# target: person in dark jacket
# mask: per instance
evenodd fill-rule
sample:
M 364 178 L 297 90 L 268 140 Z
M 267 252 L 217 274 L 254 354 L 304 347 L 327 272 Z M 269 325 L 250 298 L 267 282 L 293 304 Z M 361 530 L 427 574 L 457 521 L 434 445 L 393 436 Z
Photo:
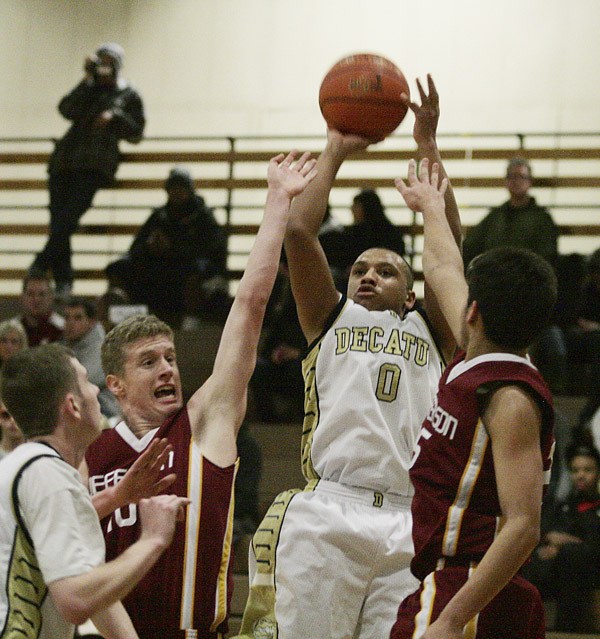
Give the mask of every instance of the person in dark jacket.
M 590 600 L 591 591 L 600 587 L 600 494 L 598 490 L 598 482 L 600 478 L 600 454 L 594 447 L 577 443 L 569 448 L 566 455 L 571 481 L 571 490 L 566 500 L 544 506 L 542 524 L 542 541 L 534 553 L 531 562 L 524 567 L 523 572 L 525 577 L 537 586 L 544 598 L 556 598 L 557 607 L 556 630 L 564 632 L 575 632 L 589 630 L 585 626 Z
M 177 324 L 184 321 L 184 328 L 192 328 L 196 317 L 203 314 L 208 315 L 227 310 L 229 301 L 226 276 L 227 238 L 225 231 L 217 222 L 211 209 L 207 207 L 203 198 L 195 192 L 193 179 L 186 169 L 176 166 L 170 173 L 165 183 L 168 198 L 165 205 L 155 209 L 136 235 L 127 255 L 107 266 L 106 271 L 111 289 L 122 289 L 132 303 L 147 305 L 152 312 L 167 321 Z
M 529 249 L 545 258 L 555 268 L 558 253 L 557 244 L 559 232 L 547 208 L 537 205 L 535 198 L 528 193 L 532 185 L 531 168 L 527 160 L 516 156 L 509 161 L 506 173 L 506 186 L 509 193 L 509 200 L 497 207 L 492 208 L 486 217 L 478 224 L 469 230 L 464 240 L 463 247 L 464 262 L 466 267 L 474 257 L 490 249 L 502 246 L 511 246 Z
M 519 247 L 531 250 L 544 258 L 556 269 L 558 254 L 558 239 L 559 231 L 549 212 L 545 207 L 538 205 L 529 192 L 532 185 L 532 175 L 530 163 L 523 157 L 514 157 L 508 161 L 506 172 L 506 186 L 510 198 L 500 206 L 492 208 L 486 217 L 478 224 L 469 230 L 463 242 L 463 254 L 465 267 L 478 255 L 488 250 L 503 246 Z M 554 393 L 564 393 L 566 382 L 566 349 L 562 333 L 556 324 L 552 324 L 545 329 L 529 350 L 532 358 Z
M 61 115 L 73 123 L 62 139 L 58 140 L 49 161 L 49 187 L 50 233 L 45 247 L 35 258 L 31 270 L 44 273 L 51 271 L 56 283 L 56 292 L 59 297 L 66 297 L 71 289 L 73 278 L 71 262 L 71 236 L 76 231 L 80 219 L 89 208 L 98 189 L 111 184 L 119 164 L 119 140 L 124 139 L 135 144 L 141 140 L 145 124 L 143 104 L 140 95 L 120 76 L 124 55 L 122 47 L 115 43 L 105 43 L 98 48 L 95 55 L 86 57 L 84 65 L 85 75 L 79 84 L 60 101 L 58 108 Z

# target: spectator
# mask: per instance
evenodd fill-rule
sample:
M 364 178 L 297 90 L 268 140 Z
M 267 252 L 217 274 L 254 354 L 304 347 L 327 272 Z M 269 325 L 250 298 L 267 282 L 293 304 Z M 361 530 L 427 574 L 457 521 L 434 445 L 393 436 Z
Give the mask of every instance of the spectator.
M 348 252 L 346 266 L 350 266 L 366 250 L 374 247 L 390 249 L 400 255 L 405 255 L 405 248 L 402 233 L 398 226 L 391 223 L 387 217 L 382 203 L 377 193 L 370 189 L 364 189 L 354 197 L 351 209 L 353 217 L 353 224 L 346 227 L 347 243 Z
M 323 221 L 319 230 L 318 238 L 324 252 L 337 288 L 341 291 L 345 291 L 347 282 L 348 251 L 346 227 L 337 220 L 331 213 L 329 205 L 328 204 Z
M 168 197 L 166 204 L 154 210 L 133 241 L 127 256 L 109 265 L 106 270 L 110 287 L 123 289 L 133 303 L 147 304 L 151 312 L 177 325 L 184 315 L 184 327 L 193 327 L 199 314 L 221 311 L 228 307 L 227 283 L 226 278 L 227 238 L 223 229 L 215 220 L 212 209 L 207 207 L 203 198 L 194 192 L 194 183 L 188 171 L 182 168 L 173 168 L 164 184 Z
M 287 265 L 281 261 L 278 276 L 267 313 L 263 341 L 252 378 L 250 383 L 254 397 L 257 416 L 260 421 L 265 422 L 302 421 L 304 413 L 304 381 L 302 375 L 302 361 L 307 345 L 298 318 L 295 301 L 292 294 Z M 283 399 L 286 406 L 278 407 L 277 397 Z
M 558 252 L 558 229 L 546 208 L 538 205 L 535 200 L 529 193 L 532 183 L 531 167 L 526 159 L 515 157 L 508 162 L 506 174 L 506 184 L 509 194 L 509 200 L 497 207 L 492 208 L 487 216 L 467 233 L 463 246 L 464 263 L 466 267 L 475 256 L 489 249 L 504 246 L 527 248 L 542 256 L 556 269 Z M 554 392 L 564 392 L 566 381 L 566 353 L 560 329 L 555 325 L 550 325 L 539 337 L 530 349 L 532 357 Z
M 79 298 L 69 298 L 66 302 L 64 308 L 65 327 L 64 332 L 64 343 L 72 351 L 79 361 L 86 368 L 90 381 L 100 388 L 100 392 L 98 398 L 103 416 L 109 418 L 121 415 L 117 400 L 107 387 L 101 361 L 101 348 L 105 335 L 104 328 L 97 319 L 95 306 L 91 301 Z
M 91 618 L 105 639 L 130 639 L 137 635 L 120 601 L 151 568 L 171 542 L 180 508 L 189 500 L 172 495 L 164 495 L 140 502 L 141 532 L 135 544 L 113 561 L 104 563 L 104 544 L 97 514 L 77 470 L 87 447 L 101 432 L 101 416 L 97 396 L 98 389 L 89 380 L 83 366 L 60 345 L 51 344 L 32 349 L 25 349 L 11 358 L 2 371 L 2 397 L 21 428 L 27 441 L 0 461 L 0 625 L 4 637 L 68 639 L 74 636 L 74 625 Z
M 71 237 L 77 228 L 80 219 L 89 208 L 98 189 L 111 184 L 120 161 L 119 140 L 124 139 L 135 144 L 141 140 L 145 123 L 142 100 L 137 92 L 120 75 L 125 53 L 119 44 L 105 43 L 98 48 L 95 55 L 86 57 L 84 64 L 84 77 L 74 89 L 60 101 L 58 108 L 62 116 L 73 122 L 65 136 L 57 142 L 49 162 L 50 232 L 46 245 L 34 260 L 32 268 L 44 272 L 51 271 L 56 282 L 58 295 L 65 298 L 70 292 L 73 278 L 71 263 Z
M 14 450 L 17 446 L 23 442 L 23 435 L 0 397 L 0 459 L 2 458 Z
M 3 365 L 10 357 L 24 348 L 28 345 L 27 335 L 20 321 L 16 319 L 10 319 L 0 322 L 0 370 Z
M 597 489 L 600 476 L 600 455 L 594 447 L 576 444 L 567 452 L 567 460 L 571 481 L 571 490 L 567 500 L 550 505 L 543 520 L 542 541 L 534 553 L 531 562 L 523 568 L 524 576 L 536 585 L 544 598 L 555 598 L 557 605 L 556 631 L 573 632 L 592 630 L 584 626 L 590 602 L 590 591 L 600 587 L 600 494 Z
M 600 248 L 589 257 L 587 264 L 588 277 L 583 285 L 573 324 L 565 328 L 565 336 L 570 364 L 579 368 L 582 373 L 581 379 L 584 393 L 588 396 L 588 406 L 584 408 L 584 414 L 591 413 L 591 405 L 597 405 L 600 393 Z
M 63 338 L 64 318 L 53 310 L 54 304 L 54 289 L 52 281 L 49 277 L 38 272 L 31 272 L 24 278 L 21 299 L 22 314 L 17 318 L 23 327 L 27 336 L 28 346 L 32 347 L 42 344 L 59 341 Z

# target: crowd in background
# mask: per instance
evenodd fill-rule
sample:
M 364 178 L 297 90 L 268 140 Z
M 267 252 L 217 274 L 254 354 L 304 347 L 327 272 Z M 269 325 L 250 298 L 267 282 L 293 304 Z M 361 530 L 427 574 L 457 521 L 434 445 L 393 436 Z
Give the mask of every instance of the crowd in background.
M 54 151 L 49 167 L 50 231 L 46 246 L 35 259 L 23 283 L 19 315 L 0 319 L 0 367 L 20 350 L 56 341 L 68 346 L 88 371 L 89 379 L 100 388 L 100 405 L 108 428 L 120 420 L 119 405 L 107 388 L 99 352 L 107 330 L 111 328 L 110 306 L 142 306 L 179 330 L 200 330 L 203 321 L 222 323 L 231 307 L 227 275 L 227 237 L 184 167 L 173 167 L 165 181 L 166 203 L 153 211 L 137 233 L 128 253 L 106 267 L 107 293 L 95 300 L 73 297 L 70 239 L 98 189 L 111 183 L 118 166 L 118 140 L 141 140 L 145 122 L 141 96 L 120 77 L 124 54 L 118 45 L 107 43 L 85 62 L 85 78 L 60 102 L 60 112 L 74 123 Z M 505 180 L 510 198 L 467 232 L 463 246 L 465 266 L 484 251 L 503 245 L 528 248 L 544 257 L 556 271 L 560 291 L 553 321 L 531 349 L 531 356 L 555 394 L 585 396 L 584 406 L 574 428 L 557 431 L 558 443 L 551 489 L 545 504 L 542 542 L 524 571 L 546 597 L 558 600 L 556 628 L 575 631 L 586 594 L 600 587 L 600 496 L 598 492 L 600 433 L 600 248 L 590 255 L 559 255 L 558 246 L 559 231 L 549 212 L 528 193 L 533 181 L 530 164 L 522 158 L 510 159 Z M 300 366 L 307 348 L 290 288 L 286 257 L 282 251 L 278 279 L 267 310 L 257 364 L 250 384 L 252 398 L 248 419 L 266 422 L 301 421 L 304 413 L 304 383 Z M 326 217 L 319 236 L 338 290 L 345 291 L 350 266 L 364 250 L 377 245 L 405 255 L 405 239 L 401 230 L 389 220 L 377 192 L 366 188 L 356 195 L 351 206 L 353 223 L 343 227 L 330 212 Z M 260 521 L 257 486 L 263 461 L 249 430 L 242 427 L 238 442 L 240 457 L 236 510 L 236 534 L 251 534 Z M 0 456 L 6 455 L 23 441 L 17 426 L 0 399 Z

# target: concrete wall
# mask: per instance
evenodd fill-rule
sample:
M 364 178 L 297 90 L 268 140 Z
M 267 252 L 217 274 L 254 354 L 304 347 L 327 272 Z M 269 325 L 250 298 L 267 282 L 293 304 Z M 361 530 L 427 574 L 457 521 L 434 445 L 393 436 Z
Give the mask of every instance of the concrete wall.
M 321 133 L 324 129 L 317 103 L 318 86 L 326 70 L 342 56 L 356 51 L 372 51 L 391 57 L 411 79 L 432 71 L 440 89 L 443 113 L 440 129 L 446 132 L 502 131 L 600 131 L 600 88 L 598 65 L 600 58 L 600 2 L 596 0 L 431 0 L 425 2 L 396 0 L 165 0 L 0 0 L 0 135 L 60 135 L 67 125 L 56 112 L 57 100 L 79 80 L 83 58 L 103 41 L 118 40 L 127 50 L 125 73 L 145 97 L 148 119 L 147 135 Z M 410 132 L 410 123 L 405 122 L 400 131 Z

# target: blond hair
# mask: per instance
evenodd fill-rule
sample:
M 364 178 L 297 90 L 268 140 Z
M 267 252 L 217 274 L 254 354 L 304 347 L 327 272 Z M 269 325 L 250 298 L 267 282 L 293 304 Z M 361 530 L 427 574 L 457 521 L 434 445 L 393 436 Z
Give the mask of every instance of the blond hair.
M 126 356 L 125 350 L 128 346 L 140 339 L 164 335 L 173 341 L 174 336 L 171 328 L 164 322 L 153 315 L 133 315 L 117 325 L 106 335 L 101 349 L 102 367 L 106 375 L 123 375 Z

